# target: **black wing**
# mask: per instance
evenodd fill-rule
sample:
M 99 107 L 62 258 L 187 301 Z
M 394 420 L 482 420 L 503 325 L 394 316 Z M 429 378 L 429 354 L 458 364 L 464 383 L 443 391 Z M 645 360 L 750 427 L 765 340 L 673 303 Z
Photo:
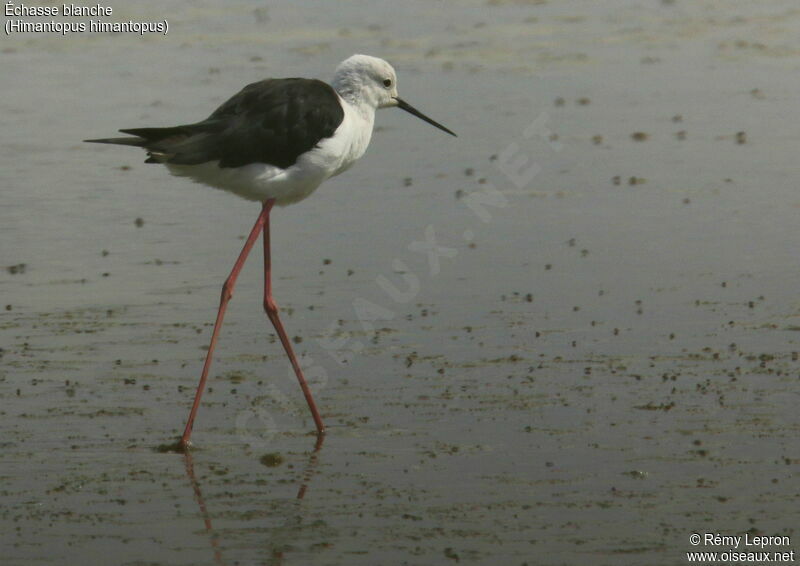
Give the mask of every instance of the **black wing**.
M 264 163 L 284 168 L 293 165 L 299 156 L 315 147 L 321 140 L 332 136 L 343 120 L 344 113 L 337 95 L 331 86 L 321 81 L 312 79 L 291 78 L 287 79 L 268 79 L 248 85 L 214 111 L 206 120 L 193 124 L 167 128 L 140 128 L 119 130 L 138 138 L 116 138 L 86 141 L 140 146 L 146 149 L 151 157 L 146 161 L 190 165 L 218 160 L 221 168 L 237 167 L 253 163 Z

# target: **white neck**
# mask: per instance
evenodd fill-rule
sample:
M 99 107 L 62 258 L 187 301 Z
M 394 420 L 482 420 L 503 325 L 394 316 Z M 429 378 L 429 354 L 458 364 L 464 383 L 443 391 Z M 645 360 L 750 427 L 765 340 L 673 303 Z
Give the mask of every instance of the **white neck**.
M 336 175 L 347 169 L 364 154 L 369 144 L 372 135 L 375 117 L 375 108 L 359 100 L 354 104 L 342 97 L 345 114 L 344 122 L 341 127 L 345 128 L 344 138 L 346 147 L 339 155 L 341 159 L 340 166 L 333 175 Z

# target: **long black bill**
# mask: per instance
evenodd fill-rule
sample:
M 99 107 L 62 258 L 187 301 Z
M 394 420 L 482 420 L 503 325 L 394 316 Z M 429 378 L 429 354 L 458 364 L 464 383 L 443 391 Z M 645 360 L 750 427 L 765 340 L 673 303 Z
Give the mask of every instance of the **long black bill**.
M 395 97 L 398 108 L 402 109 L 409 113 L 442 130 L 455 137 L 458 137 L 454 132 L 426 116 L 398 97 Z

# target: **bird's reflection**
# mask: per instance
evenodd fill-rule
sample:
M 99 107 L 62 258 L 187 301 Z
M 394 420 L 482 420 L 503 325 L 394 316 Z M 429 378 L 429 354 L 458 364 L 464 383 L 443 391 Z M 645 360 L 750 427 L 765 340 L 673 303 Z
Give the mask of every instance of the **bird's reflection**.
M 214 531 L 210 516 L 205 503 L 200 486 L 195 476 L 193 459 L 190 450 L 185 450 L 183 454 L 186 472 L 192 486 L 195 495 L 195 499 L 200 509 L 204 522 L 206 531 L 209 537 L 214 556 L 215 562 L 219 565 L 224 566 L 225 564 L 219 544 L 218 538 Z
M 219 536 L 215 533 L 212 523 L 212 517 L 207 508 L 200 485 L 194 471 L 194 464 L 190 449 L 183 453 L 186 474 L 192 486 L 196 500 L 202 516 L 206 532 L 208 534 L 216 565 L 223 566 L 227 565 L 222 555 Z M 301 482 L 295 499 L 301 500 L 305 497 L 319 459 L 319 454 L 323 445 L 325 434 L 318 434 L 312 451 L 309 456 L 301 478 Z M 283 553 L 276 550 L 273 554 L 273 558 L 278 560 L 277 564 L 282 563 Z
M 298 490 L 297 499 L 303 499 L 306 493 L 309 484 L 313 475 L 318 462 L 319 454 L 323 444 L 325 436 L 324 433 L 317 435 L 314 448 L 310 455 L 301 480 L 301 484 Z

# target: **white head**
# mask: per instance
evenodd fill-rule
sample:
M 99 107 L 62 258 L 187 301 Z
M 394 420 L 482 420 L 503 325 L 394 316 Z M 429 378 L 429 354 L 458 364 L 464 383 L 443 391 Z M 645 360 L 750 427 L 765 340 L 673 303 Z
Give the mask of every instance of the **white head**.
M 340 95 L 351 103 L 365 103 L 375 108 L 381 108 L 398 105 L 394 100 L 397 95 L 396 76 L 395 71 L 389 63 L 381 59 L 365 55 L 357 54 L 350 57 L 338 65 L 335 72 L 333 86 Z
M 424 115 L 398 97 L 396 72 L 390 64 L 384 60 L 367 55 L 357 54 L 350 57 L 337 66 L 332 85 L 341 97 L 351 104 L 357 107 L 366 106 L 372 110 L 380 108 L 393 107 L 398 107 L 418 117 L 440 129 L 455 136 L 453 132 Z

